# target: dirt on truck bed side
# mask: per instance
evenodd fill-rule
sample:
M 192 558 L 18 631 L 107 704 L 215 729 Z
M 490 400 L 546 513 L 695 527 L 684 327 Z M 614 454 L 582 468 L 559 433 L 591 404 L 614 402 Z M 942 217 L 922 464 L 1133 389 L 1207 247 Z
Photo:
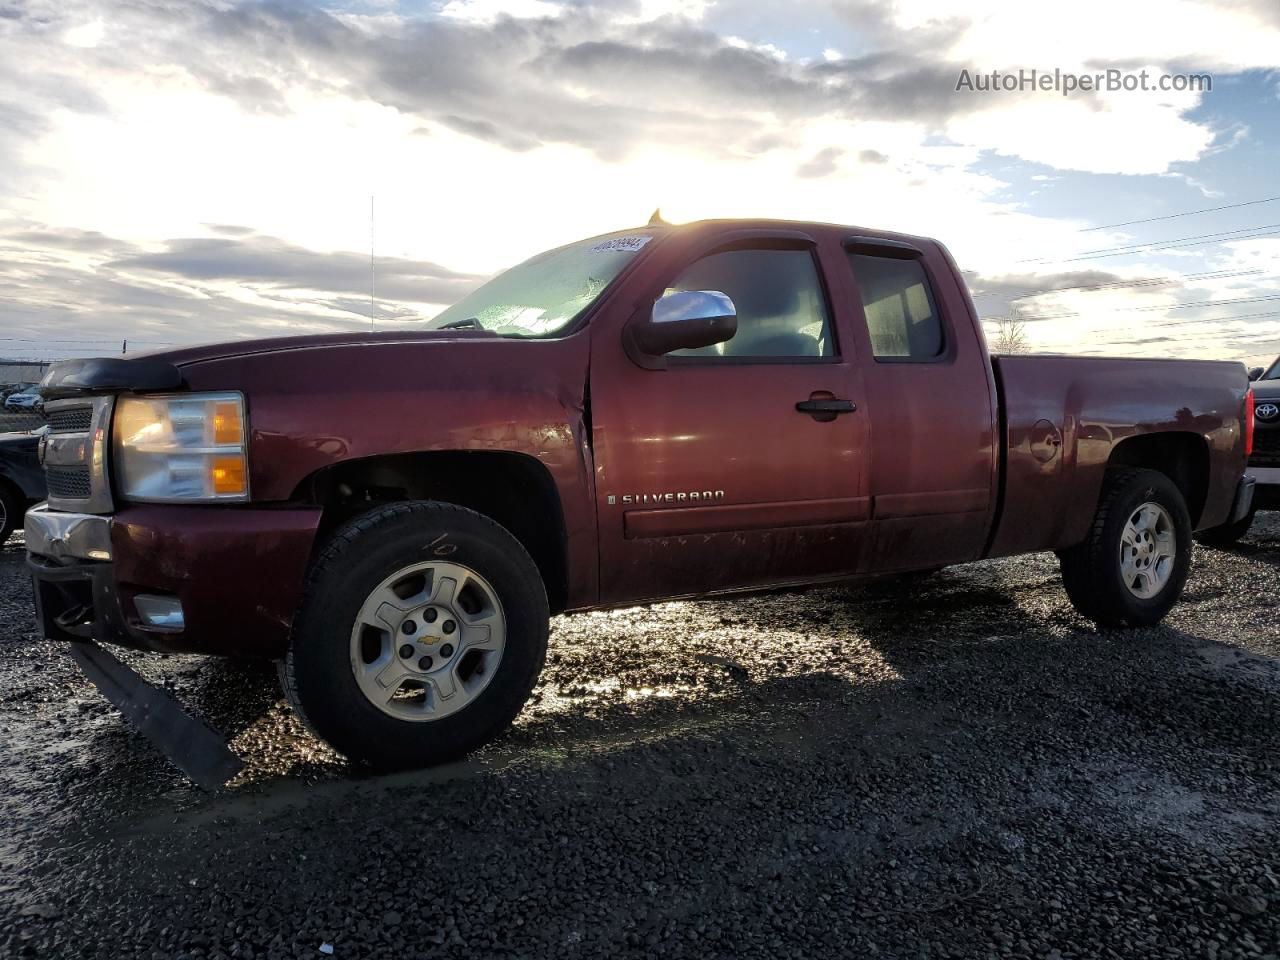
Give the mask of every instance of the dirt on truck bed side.
M 1050 555 L 983 563 L 906 581 L 557 618 L 536 698 L 507 737 L 459 764 L 386 778 L 361 776 L 305 734 L 279 701 L 271 668 L 203 659 L 123 656 L 227 730 L 248 770 L 220 796 L 199 793 L 115 715 L 57 644 L 34 640 L 20 537 L 0 550 L 0 949 L 4 957 L 313 957 L 425 957 L 776 956 L 1237 957 L 1275 954 L 1280 947 L 1280 631 L 1273 599 L 1280 590 L 1280 523 L 1265 514 L 1238 552 L 1199 550 L 1185 598 L 1160 629 L 1100 634 L 1069 608 Z

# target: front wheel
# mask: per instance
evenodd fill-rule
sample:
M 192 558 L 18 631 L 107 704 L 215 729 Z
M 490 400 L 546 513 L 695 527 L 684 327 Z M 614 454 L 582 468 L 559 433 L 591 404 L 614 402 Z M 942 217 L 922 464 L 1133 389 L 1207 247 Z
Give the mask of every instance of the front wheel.
M 1064 587 L 1075 608 L 1084 616 L 1103 627 L 1148 627 L 1160 622 L 1180 596 L 1189 571 L 1192 539 L 1191 522 L 1184 498 L 1175 484 L 1163 473 L 1141 469 L 1119 469 L 1107 473 L 1094 522 L 1084 542 L 1060 554 Z
M 537 567 L 519 542 L 501 526 L 476 512 L 442 502 L 406 502 L 387 505 L 354 519 L 337 532 L 316 562 L 281 671 L 282 686 L 295 710 L 315 733 L 353 761 L 384 769 L 417 767 L 452 759 L 496 737 L 523 708 L 544 662 L 549 620 L 547 598 Z
M 0 547 L 6 542 L 17 526 L 22 517 L 23 499 L 16 490 L 0 478 Z

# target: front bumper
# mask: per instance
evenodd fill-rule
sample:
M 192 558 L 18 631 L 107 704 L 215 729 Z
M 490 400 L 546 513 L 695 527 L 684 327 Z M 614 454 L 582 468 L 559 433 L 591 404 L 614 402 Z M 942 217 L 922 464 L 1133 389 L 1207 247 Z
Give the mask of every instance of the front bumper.
M 78 560 L 109 561 L 111 557 L 110 530 L 110 517 L 96 515 L 51 511 L 45 502 L 29 509 L 25 517 L 25 539 L 28 552 L 60 563 Z
M 59 640 L 93 639 L 153 651 L 278 657 L 285 651 L 320 519 L 319 508 L 135 505 L 111 517 L 51 511 L 43 504 L 28 512 L 26 540 L 39 628 L 47 638 Z M 181 627 L 146 624 L 136 600 L 141 596 L 172 598 L 182 605 L 183 619 Z

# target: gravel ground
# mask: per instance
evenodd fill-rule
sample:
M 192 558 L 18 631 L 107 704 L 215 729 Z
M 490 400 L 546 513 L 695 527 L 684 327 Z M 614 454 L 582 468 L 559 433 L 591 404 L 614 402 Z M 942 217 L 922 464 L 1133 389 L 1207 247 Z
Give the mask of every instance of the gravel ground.
M 281 702 L 269 667 L 184 658 L 130 660 L 228 732 L 249 768 L 219 795 L 198 792 L 123 723 L 57 646 L 34 640 L 18 537 L 0 552 L 0 957 L 77 957 L 520 957 L 1200 957 L 1275 956 L 1280 947 L 1280 770 L 1276 750 L 1280 692 L 1280 514 L 1266 515 L 1237 551 L 1199 551 L 1186 598 L 1160 630 L 1101 634 L 1076 617 L 1061 593 L 1055 560 L 1039 556 L 952 569 L 928 579 L 558 618 L 542 686 L 508 737 L 463 763 L 379 779 L 360 775 L 305 734 Z

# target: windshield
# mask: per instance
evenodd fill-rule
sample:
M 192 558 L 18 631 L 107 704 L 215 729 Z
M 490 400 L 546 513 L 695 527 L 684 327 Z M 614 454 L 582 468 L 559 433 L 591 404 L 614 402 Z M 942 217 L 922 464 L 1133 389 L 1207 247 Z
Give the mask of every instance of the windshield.
M 607 235 L 577 242 L 542 253 L 498 275 L 429 322 L 428 329 L 482 329 L 513 337 L 546 337 L 556 335 L 598 298 L 605 288 L 622 270 L 659 232 L 649 228 Z

